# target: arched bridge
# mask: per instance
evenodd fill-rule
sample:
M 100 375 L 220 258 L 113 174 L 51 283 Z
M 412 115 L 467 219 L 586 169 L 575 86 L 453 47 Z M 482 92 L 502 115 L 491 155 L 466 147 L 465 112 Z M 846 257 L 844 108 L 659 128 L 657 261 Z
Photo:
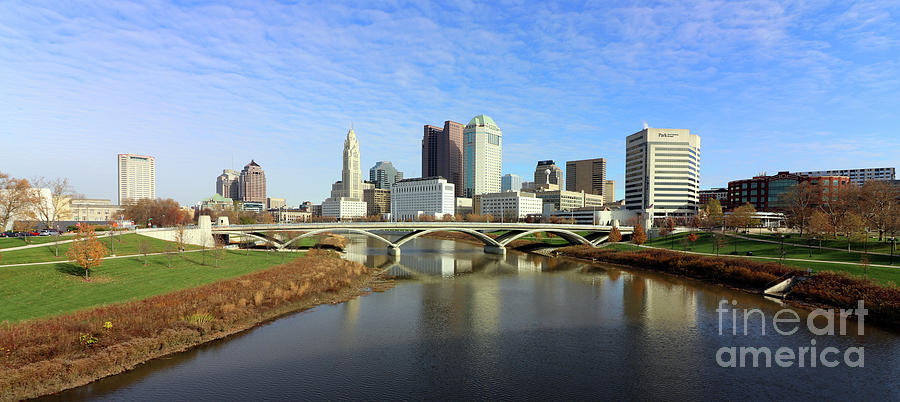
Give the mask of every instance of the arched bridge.
M 484 242 L 486 253 L 504 254 L 507 246 L 513 241 L 529 235 L 540 233 L 553 233 L 573 245 L 583 244 L 596 247 L 607 239 L 612 227 L 592 225 L 536 223 L 491 223 L 469 222 L 337 222 L 335 223 L 306 223 L 216 226 L 211 227 L 212 235 L 230 235 L 245 236 L 270 243 L 278 249 L 282 249 L 304 238 L 325 233 L 351 233 L 364 235 L 382 241 L 389 249 L 390 254 L 399 255 L 401 246 L 410 241 L 423 235 L 438 232 L 463 232 Z M 379 234 L 394 230 L 403 235 L 398 239 L 392 241 Z M 285 240 L 279 239 L 276 234 L 286 232 L 303 232 Z M 620 232 L 624 235 L 632 233 L 632 227 L 619 227 Z M 486 233 L 500 231 L 505 233 L 495 237 L 488 236 Z

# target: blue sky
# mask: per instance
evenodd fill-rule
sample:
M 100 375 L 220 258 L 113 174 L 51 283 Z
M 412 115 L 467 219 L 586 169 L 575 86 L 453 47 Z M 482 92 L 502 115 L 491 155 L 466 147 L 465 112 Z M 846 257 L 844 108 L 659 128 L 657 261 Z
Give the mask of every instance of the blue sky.
M 422 126 L 450 119 L 464 123 L 481 112 L 492 116 L 504 132 L 503 171 L 530 177 L 537 159 L 567 160 L 605 157 L 621 198 L 625 136 L 641 129 L 644 120 L 654 127 L 687 128 L 702 137 L 702 187 L 718 186 L 765 171 L 897 166 L 900 159 L 900 3 L 894 1 L 790 1 L 520 2 L 510 1 L 433 3 L 429 2 L 228 2 L 8 2 L 0 2 L 0 170 L 21 177 L 68 177 L 81 194 L 116 200 L 116 153 L 140 153 L 157 157 L 157 194 L 189 204 L 215 193 L 215 177 L 225 168 L 240 168 L 254 158 L 267 172 L 269 196 L 286 197 L 293 206 L 304 200 L 320 202 L 340 175 L 342 141 L 351 121 L 357 131 L 365 170 L 379 160 L 390 160 L 409 177 L 419 176 Z

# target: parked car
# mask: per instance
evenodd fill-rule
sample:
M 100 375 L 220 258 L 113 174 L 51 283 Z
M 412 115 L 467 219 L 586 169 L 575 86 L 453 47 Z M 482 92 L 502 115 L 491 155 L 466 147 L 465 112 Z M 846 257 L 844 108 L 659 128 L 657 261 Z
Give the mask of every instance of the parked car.
M 44 229 L 40 231 L 39 235 L 42 236 L 46 236 L 59 235 L 60 233 L 58 230 L 54 229 Z

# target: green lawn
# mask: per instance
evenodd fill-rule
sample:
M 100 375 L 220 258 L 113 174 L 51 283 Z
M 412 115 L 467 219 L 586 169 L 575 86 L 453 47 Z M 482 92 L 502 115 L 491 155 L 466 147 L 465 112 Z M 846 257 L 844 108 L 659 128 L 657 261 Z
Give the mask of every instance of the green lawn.
M 842 271 L 865 277 L 864 268 L 859 264 L 862 253 L 847 253 L 846 251 L 810 249 L 785 242 L 784 248 L 785 258 L 843 262 L 847 264 L 833 264 L 816 262 L 794 261 L 785 260 L 783 264 L 803 269 L 809 268 L 815 271 L 827 270 L 834 271 Z M 720 255 L 727 256 L 735 250 L 742 256 L 748 251 L 752 251 L 755 257 L 780 257 L 781 245 L 777 244 L 727 237 L 727 243 L 720 248 Z M 650 246 L 672 249 L 674 240 L 674 249 L 714 254 L 712 233 L 698 233 L 699 239 L 691 245 L 687 246 L 684 241 L 687 233 L 680 233 L 672 236 L 656 238 L 646 244 Z M 894 265 L 898 268 L 870 267 L 868 276 L 884 283 L 891 283 L 900 284 L 900 258 L 895 258 Z M 890 256 L 867 255 L 871 264 L 890 265 Z M 779 260 L 756 258 L 761 261 L 778 262 Z
M 55 236 L 31 236 L 33 237 L 21 238 L 0 238 L 0 249 L 24 246 L 36 244 L 40 244 L 51 243 L 55 241 Z M 58 240 L 62 241 L 71 240 L 74 236 L 60 236 Z M 29 241 L 26 243 L 25 238 Z
M 801 237 L 797 234 L 789 234 L 784 238 L 784 242 L 787 243 L 802 245 L 812 245 L 817 246 L 821 243 L 821 247 L 847 249 L 847 239 L 844 235 L 833 238 L 811 240 L 809 236 L 805 235 Z M 886 241 L 878 241 L 877 238 L 869 238 L 868 242 L 853 240 L 850 243 L 851 250 L 856 250 L 861 251 L 866 250 L 873 252 L 890 254 L 890 242 Z M 781 241 L 781 237 L 776 234 L 747 234 L 743 236 L 773 241 Z M 895 248 L 895 252 L 899 251 Z
M 0 265 L 17 264 L 35 262 L 65 261 L 69 259 L 65 254 L 71 243 L 59 244 L 59 256 L 55 255 L 56 246 L 51 243 L 46 246 L 27 249 L 4 252 L 0 253 Z M 161 252 L 165 251 L 165 246 L 172 243 L 157 239 L 137 234 L 125 234 L 120 236 L 116 235 L 112 241 L 114 251 L 116 255 L 127 255 L 138 254 L 138 244 L 141 239 L 148 241 L 151 247 L 151 252 Z M 110 251 L 110 238 L 103 238 L 97 239 Z M 195 249 L 199 247 L 187 245 L 185 249 Z
M 144 266 L 142 256 L 107 260 L 91 273 L 92 281 L 86 282 L 83 278 L 83 269 L 70 263 L 45 264 L 32 266 L 0 268 L 0 321 L 16 321 L 65 313 L 93 306 L 139 299 L 212 282 L 262 269 L 300 256 L 300 253 L 279 253 L 255 251 L 230 251 L 225 251 L 216 269 L 212 251 L 207 252 L 206 265 L 202 265 L 203 252 L 185 253 L 183 259 L 176 255 L 172 257 L 173 268 L 167 268 L 167 256 L 159 255 L 148 257 L 150 265 Z

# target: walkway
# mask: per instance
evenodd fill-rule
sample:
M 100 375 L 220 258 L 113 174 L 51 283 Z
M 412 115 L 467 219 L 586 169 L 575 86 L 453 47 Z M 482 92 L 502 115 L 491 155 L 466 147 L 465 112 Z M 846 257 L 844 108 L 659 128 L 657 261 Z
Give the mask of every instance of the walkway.
M 823 250 L 828 250 L 873 255 L 890 256 L 890 253 L 879 253 L 854 250 L 849 250 L 841 248 L 827 247 L 821 247 L 813 245 L 807 245 L 788 242 L 783 244 L 803 248 L 811 248 Z M 721 232 L 716 233 L 721 233 L 727 236 L 747 240 L 781 245 L 781 241 L 763 239 L 748 237 L 733 233 Z
M 792 258 L 784 258 L 783 261 L 789 261 L 832 264 L 849 265 L 859 265 L 861 264 L 850 262 L 846 262 L 823 260 L 802 259 Z M 642 245 L 637 245 L 631 244 L 631 245 L 643 248 L 664 250 L 692 254 L 708 256 L 717 256 L 716 254 L 710 253 L 704 253 L 689 251 L 675 250 L 661 247 L 657 247 Z M 783 259 L 777 257 L 755 256 L 721 254 L 717 257 L 727 257 L 731 258 L 735 257 L 742 258 L 758 259 L 775 260 L 779 261 Z M 870 267 L 876 267 L 900 269 L 900 265 L 869 264 Z

